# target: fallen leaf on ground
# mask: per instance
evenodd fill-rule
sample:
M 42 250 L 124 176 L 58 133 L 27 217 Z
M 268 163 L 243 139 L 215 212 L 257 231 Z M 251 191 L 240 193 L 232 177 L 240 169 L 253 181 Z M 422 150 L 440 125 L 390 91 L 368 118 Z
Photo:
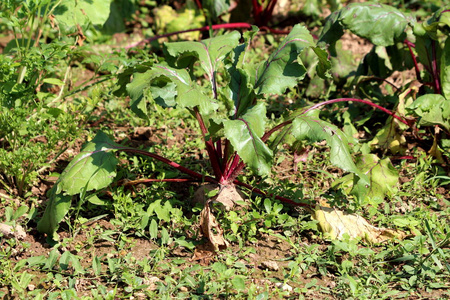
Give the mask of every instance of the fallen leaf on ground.
M 193 200 L 193 204 L 200 203 L 204 206 L 208 199 L 207 194 L 214 190 L 219 190 L 218 194 L 212 199 L 212 203 L 220 203 L 224 207 L 226 211 L 232 210 L 236 205 L 245 202 L 245 195 L 232 184 L 226 185 L 221 186 L 217 184 L 208 184 L 202 186 L 194 193 Z
M 190 261 L 198 261 L 199 265 L 205 266 L 209 265 L 215 258 L 215 253 L 216 253 L 213 245 L 208 241 L 207 243 L 203 244 L 197 245 L 194 251 L 194 253 Z
M 152 276 L 148 278 L 144 278 L 143 283 L 148 286 L 147 287 L 146 290 L 149 291 L 153 291 L 157 289 L 157 282 L 161 282 L 161 281 L 158 277 L 154 276 Z
M 215 217 L 212 213 L 209 204 L 212 200 L 208 200 L 200 214 L 200 229 L 202 234 L 210 241 L 213 246 L 215 251 L 222 250 L 227 248 L 229 244 L 228 243 L 223 236 L 223 230 L 220 226 Z
M 402 231 L 384 228 L 379 228 L 369 224 L 367 220 L 360 216 L 355 214 L 349 214 L 339 210 L 324 206 L 317 205 L 311 216 L 319 222 L 319 226 L 326 237 L 334 240 L 343 238 L 344 234 L 348 234 L 351 238 L 355 238 L 359 237 L 370 243 L 381 243 L 395 238 L 402 239 L 407 235 Z

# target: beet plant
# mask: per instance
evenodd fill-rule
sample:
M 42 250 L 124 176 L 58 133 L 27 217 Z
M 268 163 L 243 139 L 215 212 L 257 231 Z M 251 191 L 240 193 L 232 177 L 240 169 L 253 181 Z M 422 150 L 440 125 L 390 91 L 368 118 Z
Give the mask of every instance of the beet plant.
M 166 61 L 162 63 L 145 62 L 136 70 L 126 88 L 131 98 L 130 107 L 141 118 L 152 118 L 147 105 L 156 103 L 162 106 L 188 110 L 198 123 L 199 129 L 203 137 L 211 168 L 211 174 L 200 174 L 161 156 L 147 151 L 123 146 L 112 141 L 106 134 L 99 132 L 95 138 L 89 142 L 67 167 L 51 191 L 51 197 L 43 217 L 38 224 L 38 229 L 54 239 L 58 224 L 69 210 L 73 196 L 79 194 L 84 197 L 92 191 L 105 188 L 115 180 L 118 161 L 114 154 L 120 151 L 146 156 L 160 161 L 196 179 L 219 185 L 221 190 L 214 200 L 221 203 L 222 192 L 231 190 L 236 196 L 235 185 L 243 186 L 257 193 L 276 198 L 285 203 L 302 206 L 314 211 L 315 203 L 302 203 L 294 199 L 287 199 L 278 195 L 270 195 L 237 179 L 246 168 L 254 174 L 262 177 L 270 175 L 277 148 L 287 141 L 286 137 L 293 141 L 315 142 L 325 140 L 330 149 L 330 162 L 336 166 L 355 175 L 355 181 L 364 186 L 369 185 L 368 177 L 355 166 L 349 148 L 349 139 L 341 130 L 332 124 L 319 118 L 318 107 L 325 104 L 341 101 L 359 101 L 374 106 L 370 101 L 356 99 L 337 99 L 302 108 L 276 120 L 277 124 L 269 129 L 268 124 L 267 109 L 271 95 L 281 95 L 298 84 L 306 75 L 307 69 L 300 56 L 308 49 L 316 56 L 316 71 L 322 78 L 329 77 L 330 62 L 326 51 L 317 46 L 312 36 L 304 26 L 296 25 L 266 60 L 254 64 L 250 49 L 252 37 L 258 32 L 256 27 L 242 35 L 236 31 L 197 42 L 193 41 L 165 43 Z M 201 217 L 201 225 L 210 228 L 202 230 L 217 247 L 219 236 L 208 236 L 213 218 L 209 210 L 208 199 Z

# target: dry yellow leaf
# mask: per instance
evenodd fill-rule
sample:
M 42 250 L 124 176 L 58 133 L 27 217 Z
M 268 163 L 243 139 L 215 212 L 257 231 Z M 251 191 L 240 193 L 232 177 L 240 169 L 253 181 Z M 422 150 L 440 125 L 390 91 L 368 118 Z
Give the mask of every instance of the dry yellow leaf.
M 379 228 L 369 224 L 367 220 L 356 214 L 348 214 L 342 211 L 328 207 L 317 205 L 311 216 L 319 222 L 319 226 L 326 237 L 333 240 L 338 239 L 338 240 L 343 238 L 344 234 L 348 234 L 352 238 L 361 238 L 371 243 L 381 243 L 394 238 L 403 239 L 406 235 L 404 232 L 385 228 Z

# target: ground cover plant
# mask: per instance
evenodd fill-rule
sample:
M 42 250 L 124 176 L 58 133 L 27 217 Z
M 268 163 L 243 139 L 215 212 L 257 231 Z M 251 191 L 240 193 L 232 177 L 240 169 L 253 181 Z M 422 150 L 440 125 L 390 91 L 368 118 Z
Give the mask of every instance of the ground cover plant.
M 9 85 L 2 85 L 2 114 L 20 114 L 34 126 L 50 141 L 47 152 L 36 152 L 27 139 L 35 134 L 4 119 L 2 125 L 12 129 L 2 136 L 4 156 L 1 164 L 16 163 L 17 173 L 9 172 L 9 167 L 2 167 L 2 176 L 11 182 L 3 184 L 2 199 L 0 296 L 8 298 L 115 298 L 119 297 L 196 298 L 387 298 L 448 297 L 449 254 L 448 133 L 448 9 L 404 10 L 387 5 L 363 3 L 330 6 L 337 11 L 325 20 L 317 15 L 315 24 L 323 24 L 323 29 L 313 34 L 302 24 L 282 29 L 289 34 L 275 37 L 254 27 L 243 32 L 209 31 L 209 38 L 154 44 L 164 33 L 143 49 L 132 48 L 131 52 L 115 51 L 108 60 L 95 44 L 107 41 L 107 19 L 124 11 L 116 8 L 134 5 L 141 12 L 152 8 L 157 19 L 157 5 L 117 1 L 101 16 L 80 14 L 78 19 L 65 16 L 64 4 L 36 1 L 27 6 L 18 1 L 3 18 L 27 16 L 31 23 L 22 23 L 23 30 L 39 20 L 49 36 L 41 38 L 37 29 L 28 39 L 40 40 L 37 57 L 42 57 L 41 48 L 63 46 L 72 57 L 62 69 L 56 54 L 52 70 L 41 71 L 39 79 L 21 78 L 20 63 L 9 74 Z M 342 47 L 349 31 L 356 42 L 365 37 L 368 50 L 356 64 Z M 2 60 L 24 63 L 32 48 L 5 48 Z M 87 82 L 72 88 L 68 78 L 85 73 L 91 74 Z M 76 33 L 66 40 L 55 35 L 54 17 L 61 29 Z M 17 163 L 19 150 L 35 154 L 24 166 Z M 409 78 L 416 78 L 418 83 L 398 81 L 398 72 L 409 72 Z M 91 8 L 101 2 L 78 1 L 75 7 Z M 35 100 L 28 108 L 13 100 L 12 93 L 20 96 L 16 101 Z M 19 180 L 27 165 L 35 177 Z M 192 3 L 171 8 L 188 11 Z M 15 35 L 11 45 L 21 43 L 22 36 Z M 66 152 L 63 137 L 73 141 Z M 219 14 L 206 22 L 220 22 Z M 202 183 L 219 185 L 217 190 Z M 70 126 L 72 134 L 68 135 L 64 126 Z M 200 204 L 190 200 L 200 196 Z M 134 20 L 151 26 L 146 20 Z M 195 7 L 208 6 L 207 1 Z

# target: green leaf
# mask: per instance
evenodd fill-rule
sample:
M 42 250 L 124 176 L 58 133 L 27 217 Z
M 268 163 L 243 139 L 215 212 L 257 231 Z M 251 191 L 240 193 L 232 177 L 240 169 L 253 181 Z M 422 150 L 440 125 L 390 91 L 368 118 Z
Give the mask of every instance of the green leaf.
M 55 85 L 62 86 L 65 84 L 64 82 L 57 78 L 47 78 L 43 79 L 43 82 Z
M 438 125 L 442 126 L 446 131 L 450 131 L 450 100 L 446 100 L 442 95 L 436 94 L 429 94 L 418 97 L 412 104 L 407 107 L 407 110 L 412 111 L 416 115 L 420 117 L 418 124 L 419 125 L 427 126 Z
M 197 42 L 193 41 L 187 41 L 171 43 L 166 43 L 165 46 L 169 54 L 176 59 L 177 67 L 184 68 L 191 65 L 195 61 L 199 60 L 201 66 L 208 76 L 211 82 L 214 80 L 214 74 L 216 71 L 219 63 L 222 62 L 226 55 L 232 51 L 239 43 L 239 40 L 241 36 L 239 32 L 233 30 L 233 32 Z
M 272 210 L 272 203 L 270 199 L 269 198 L 265 198 L 264 201 L 264 206 L 267 214 L 270 214 Z
M 154 210 L 156 214 L 158 219 L 166 222 L 170 222 L 171 218 L 170 217 L 170 213 L 172 209 L 172 207 L 169 201 L 166 201 L 163 206 L 159 203 L 162 201 L 158 200 L 155 202 L 159 204 L 154 207 Z
M 150 87 L 150 91 L 155 102 L 156 103 L 161 106 L 166 108 L 167 107 L 173 107 L 177 104 L 176 103 L 175 99 L 177 94 L 176 87 L 177 87 L 175 83 L 173 82 L 168 82 L 164 84 L 166 85 L 159 86 L 155 86 L 155 85 Z
M 266 93 L 273 94 L 280 94 L 284 93 L 286 89 L 295 86 L 299 81 L 303 79 L 307 71 L 298 55 L 308 47 L 314 47 L 315 45 L 313 38 L 309 32 L 304 26 L 296 25 L 285 39 L 281 42 L 276 51 L 271 54 L 267 61 L 262 62 L 257 69 L 255 81 L 255 90 L 257 94 L 262 94 Z
M 150 225 L 149 230 L 150 238 L 152 239 L 156 239 L 158 235 L 158 224 L 155 219 L 152 219 Z
M 80 153 L 73 159 L 60 176 L 56 184 L 56 194 L 62 193 L 69 195 L 74 195 L 80 193 L 84 187 L 86 192 L 95 189 L 101 189 L 106 187 L 112 182 L 116 175 L 115 169 L 118 161 L 112 152 L 122 147 L 122 146 L 110 140 L 108 136 L 103 132 L 99 132 L 93 140 L 86 144 Z
M 59 264 L 61 269 L 64 270 L 68 270 L 70 263 L 72 263 L 72 267 L 74 268 L 74 275 L 82 273 L 84 273 L 83 267 L 81 265 L 77 256 L 72 254 L 70 251 L 65 251 L 61 256 L 59 260 Z
M 92 194 L 88 196 L 87 196 L 85 200 L 86 200 L 92 204 L 100 206 L 107 205 L 108 202 L 104 200 L 99 198 L 97 195 L 98 194 Z
M 265 120 L 265 106 L 261 103 L 247 111 L 242 118 L 235 120 L 228 120 L 223 122 L 224 126 L 225 137 L 229 140 L 234 148 L 245 163 L 254 171 L 259 175 L 266 175 L 270 172 L 273 153 L 264 143 L 260 138 L 264 134 Z
M 204 94 L 200 87 L 194 82 L 192 82 L 187 71 L 185 70 L 180 70 L 161 65 L 158 65 L 153 68 L 160 74 L 166 77 L 176 84 L 177 90 L 177 95 L 176 100 L 177 104 L 184 108 L 189 108 L 198 107 L 200 112 L 205 115 L 210 114 L 218 108 L 218 105 L 211 98 Z
M 58 249 L 56 248 L 52 248 L 54 249 L 50 252 L 44 267 L 44 269 L 51 270 L 56 263 L 58 259 L 59 253 Z
M 50 198 L 48 202 L 44 213 L 42 217 L 39 221 L 37 225 L 37 230 L 42 233 L 46 233 L 50 239 L 54 240 L 54 241 L 58 240 L 58 235 L 55 233 L 59 226 L 59 224 L 70 209 L 72 196 L 66 195 L 61 194 L 63 193 L 56 193 L 56 184 L 51 191 Z
M 426 32 L 432 39 L 437 40 L 438 38 L 438 30 L 443 32 L 443 33 L 448 35 L 450 32 L 449 28 L 450 26 L 450 12 L 448 7 L 443 7 L 436 11 L 432 16 L 422 23 L 423 28 Z M 417 33 L 419 32 L 414 32 Z
M 245 44 L 241 44 L 233 50 L 233 60 L 229 65 L 227 69 L 230 76 L 230 83 L 226 86 L 229 99 L 233 100 L 234 105 L 234 109 L 233 114 L 235 118 L 239 117 L 243 113 L 247 110 L 247 109 L 252 103 L 255 96 L 253 90 L 253 86 L 251 82 L 250 76 L 243 68 L 243 62 L 247 45 Z
M 246 289 L 245 278 L 245 277 L 241 275 L 237 275 L 233 277 L 231 281 L 234 288 L 235 289 L 238 291 L 242 291 Z
M 450 37 L 447 37 L 442 54 L 441 58 L 440 73 L 440 79 L 441 83 L 442 93 L 446 99 L 450 101 Z
M 203 0 L 202 3 L 203 9 L 209 12 L 210 16 L 213 20 L 217 20 L 218 17 L 222 14 L 227 12 L 230 6 L 230 0 Z
M 134 73 L 132 82 L 131 82 L 126 85 L 126 89 L 129 94 L 131 99 L 130 104 L 131 110 L 139 117 L 144 119 L 148 119 L 147 113 L 147 109 L 146 102 L 144 98 L 144 94 L 147 89 L 150 88 L 150 82 L 154 77 L 153 72 L 150 70 L 144 73 Z
M 30 267 L 36 266 L 37 265 L 41 265 L 45 264 L 46 260 L 47 260 L 46 256 L 42 255 L 38 256 L 33 256 L 28 258 L 24 260 L 28 265 Z
M 431 58 L 432 48 L 431 49 L 432 40 L 427 32 L 424 27 L 423 23 L 418 23 L 414 25 L 413 31 L 415 35 L 415 48 L 414 48 L 418 55 L 418 60 L 427 68 L 431 70 L 431 66 L 432 62 Z
M 444 50 L 438 42 L 439 36 L 443 33 L 450 34 L 449 28 L 450 18 L 450 12 L 444 12 L 444 7 L 434 13 L 431 17 L 424 22 L 415 24 L 413 30 L 415 37 L 415 51 L 417 52 L 419 61 L 424 65 L 425 69 L 430 70 L 434 68 L 433 64 L 437 62 L 441 68 L 445 68 L 445 64 L 448 64 L 448 61 L 445 57 L 449 54 L 444 52 L 446 48 L 448 52 L 448 46 L 444 46 Z M 446 72 L 444 69 L 444 76 L 447 77 Z M 428 78 L 422 78 L 425 80 L 432 80 Z M 443 59 L 447 62 L 442 62 Z
M 131 98 L 131 109 L 140 117 L 147 118 L 147 102 L 154 101 L 163 106 L 174 106 L 174 100 L 181 108 L 189 108 L 198 107 L 200 112 L 205 115 L 210 114 L 216 110 L 218 106 L 211 98 L 204 94 L 200 86 L 192 81 L 187 71 L 183 69 L 177 69 L 162 65 L 156 65 L 152 68 L 144 73 L 136 73 L 132 82 L 126 86 Z M 151 95 L 145 93 L 147 89 L 151 89 L 152 99 L 147 98 Z
M 323 4 L 321 0 L 305 0 L 302 9 L 302 14 L 306 15 L 307 16 L 314 17 L 314 19 L 318 19 L 322 11 Z
M 107 34 L 112 35 L 121 32 L 125 32 L 127 28 L 125 22 L 132 19 L 137 7 L 132 1 L 112 1 L 110 8 L 110 13 L 108 18 L 101 29 L 101 32 Z
M 71 254 L 69 250 L 68 252 L 67 249 L 61 256 L 59 260 L 60 268 L 63 270 L 67 270 L 69 266 L 70 259 Z
M 103 25 L 107 20 L 109 16 L 110 11 L 110 7 L 112 0 L 79 0 L 75 1 L 71 0 L 62 0 L 60 4 L 56 7 L 53 13 L 58 22 L 61 23 L 70 28 L 77 26 L 75 25 L 85 26 L 91 23 L 95 25 Z
M 247 123 L 252 131 L 259 137 L 260 137 L 264 134 L 265 130 L 265 126 L 267 121 L 266 112 L 266 107 L 265 103 L 261 102 L 260 102 L 246 112 L 242 117 Z
M 331 62 L 328 58 L 328 52 L 318 47 L 312 47 L 311 49 L 313 50 L 316 55 L 318 60 L 318 64 L 317 65 L 316 70 L 318 74 L 321 78 L 332 78 L 332 76 L 329 71 L 330 71 L 331 67 Z
M 101 268 L 102 264 L 100 258 L 98 256 L 94 256 L 92 260 L 92 268 L 96 276 L 99 276 L 101 272 Z
M 70 261 L 74 270 L 74 275 L 82 274 L 85 273 L 84 269 L 81 264 L 78 256 L 71 254 Z
M 353 3 L 335 12 L 328 17 L 321 34 L 319 38 L 319 42 L 324 42 L 328 44 L 334 49 L 334 44 L 343 34 L 345 29 L 349 30 L 353 33 L 370 41 L 374 44 L 380 46 L 387 46 L 392 45 L 397 41 L 402 41 L 405 37 L 405 30 L 408 25 L 415 23 L 415 19 L 411 16 L 402 12 L 394 7 L 377 3 L 366 2 L 368 3 Z
M 368 154 L 358 158 L 357 165 L 358 168 L 369 176 L 370 183 L 370 187 L 368 187 L 359 181 L 353 188 L 351 193 L 360 199 L 360 201 L 367 199 L 376 203 L 382 202 L 387 194 L 389 197 L 397 187 L 399 177 L 398 172 L 393 166 L 388 158 L 380 160 L 375 154 Z
M 330 157 L 331 163 L 339 167 L 345 171 L 355 173 L 364 183 L 368 184 L 367 176 L 357 168 L 350 154 L 349 149 L 347 136 L 335 126 L 325 121 L 309 116 L 302 115 L 293 120 L 291 133 L 298 141 L 306 140 L 310 142 L 316 142 L 326 140 L 328 145 L 330 148 Z
M 257 26 L 252 26 L 252 30 L 246 31 L 243 35 L 245 42 L 234 48 L 230 61 L 226 61 L 227 69 L 230 76 L 230 83 L 224 87 L 227 91 L 227 98 L 232 100 L 234 104 L 234 110 L 232 114 L 236 119 L 243 114 L 253 103 L 256 96 L 253 90 L 252 76 L 249 74 L 255 74 L 256 69 L 253 63 L 245 63 L 251 41 L 258 31 Z
M 13 216 L 14 212 L 12 208 L 12 207 L 7 206 L 9 207 L 7 207 L 5 208 L 4 215 L 7 222 L 15 220 L 13 218 Z
M 12 220 L 17 220 L 22 216 L 26 214 L 28 210 L 28 206 L 23 205 L 21 206 L 14 212 L 12 216 Z

